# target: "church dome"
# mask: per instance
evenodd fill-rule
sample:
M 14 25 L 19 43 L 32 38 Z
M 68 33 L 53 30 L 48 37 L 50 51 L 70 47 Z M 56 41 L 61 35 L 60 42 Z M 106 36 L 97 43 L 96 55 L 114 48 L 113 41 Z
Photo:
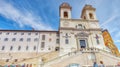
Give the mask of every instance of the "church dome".
M 71 6 L 67 3 L 65 2 L 61 4 L 60 7 L 61 8 L 71 8 Z

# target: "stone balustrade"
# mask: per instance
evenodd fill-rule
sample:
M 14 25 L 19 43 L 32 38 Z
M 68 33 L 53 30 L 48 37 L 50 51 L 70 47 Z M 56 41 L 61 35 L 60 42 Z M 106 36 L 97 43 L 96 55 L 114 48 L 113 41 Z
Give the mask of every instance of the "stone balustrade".
M 115 55 L 111 53 L 101 49 L 95 48 L 82 48 L 79 50 L 75 50 L 77 51 L 70 52 L 61 56 L 58 56 L 47 61 L 48 62 L 43 62 L 42 64 L 43 66 L 47 64 L 48 65 L 55 62 L 58 62 L 62 59 L 68 58 L 74 56 L 78 55 L 76 54 L 82 55 L 84 53 L 94 53 L 92 52 L 96 53 L 100 52 L 108 54 L 110 54 L 110 56 L 117 57 Z M 50 54 L 49 53 L 45 53 L 47 54 L 40 55 L 36 57 L 30 58 L 29 59 L 29 60 L 35 58 L 39 58 L 39 60 L 41 56 L 45 56 Z M 104 67 L 118 67 L 120 66 L 114 65 L 107 65 Z M 89 65 L 83 65 L 85 66 L 81 66 L 84 67 L 94 67 Z M 22 62 L 25 60 L 21 61 Z M 26 60 L 28 60 L 27 58 Z M 19 62 L 18 63 L 19 65 Z
M 120 66 L 114 65 L 105 65 L 105 67 L 120 67 Z M 81 67 L 92 67 L 94 66 L 88 65 L 84 65 Z M 100 67 L 100 65 L 97 66 Z
M 85 49 L 81 48 L 80 51 L 85 52 L 99 52 L 99 49 L 95 48 L 83 48 Z

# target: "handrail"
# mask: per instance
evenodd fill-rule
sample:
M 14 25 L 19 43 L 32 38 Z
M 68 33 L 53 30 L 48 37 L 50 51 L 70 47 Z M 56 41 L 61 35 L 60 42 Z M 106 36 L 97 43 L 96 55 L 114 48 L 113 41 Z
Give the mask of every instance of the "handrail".
M 55 60 L 56 60 L 63 57 L 68 56 L 66 55 L 71 56 L 73 53 L 76 54 L 80 51 L 82 52 L 82 50 L 75 50 L 77 51 L 70 52 L 61 56 L 57 57 L 53 59 L 43 63 L 43 65 Z
M 97 50 L 94 48 L 86 48 L 78 50 L 71 52 L 70 52 L 62 56 L 60 56 L 53 59 L 55 59 L 68 55 L 71 53 L 74 53 L 78 51 L 86 52 L 87 51 L 93 51 L 94 49 Z M 50 54 L 50 52 L 46 53 L 42 55 L 40 55 L 36 57 L 28 58 L 24 60 L 22 60 L 16 63 L 24 62 L 22 61 L 33 59 L 38 58 L 44 56 L 48 54 Z M 53 51 L 51 52 L 55 52 L 57 51 Z M 46 62 L 45 61 L 45 63 L 46 63 Z
M 100 51 L 108 53 L 114 56 L 115 56 L 115 55 L 107 51 L 97 48 L 86 48 L 78 50 L 71 52 L 70 52 L 61 56 L 59 56 L 47 61 L 48 62 L 43 62 L 43 64 L 45 64 L 58 59 L 64 57 L 68 55 L 69 56 L 71 56 L 73 53 L 76 54 L 79 52 L 83 52 L 81 53 L 88 52 L 100 52 Z M 13 63 L 18 64 L 18 63 L 29 60 L 37 58 L 39 58 L 48 54 L 49 56 L 50 52 L 40 55 L 36 56 L 37 57 L 28 58 L 24 60 L 21 60 L 17 62 L 10 62 Z M 57 51 L 53 51 L 51 52 L 55 52 Z M 118 57 L 117 55 L 116 57 Z M 120 58 L 120 57 L 119 56 L 119 58 Z
M 118 67 L 116 66 L 120 67 L 117 65 L 105 65 L 105 67 Z M 81 67 L 93 67 L 93 65 L 84 65 Z M 100 65 L 97 66 L 100 67 Z
M 33 59 L 41 57 L 50 53 L 50 52 L 44 54 L 42 55 L 38 55 L 40 56 L 30 58 L 24 59 L 16 63 L 16 64 L 24 61 Z M 56 52 L 54 51 L 53 51 L 52 52 Z M 11 63 L 13 63 L 12 61 Z M 15 63 L 15 62 L 14 61 L 14 63 Z
M 116 57 L 120 58 L 119 56 L 114 55 L 114 54 L 104 50 L 97 48 L 98 50 L 109 54 Z
M 68 55 L 72 55 L 72 53 L 76 53 L 80 51 L 83 53 L 86 52 L 98 52 L 102 51 L 110 54 L 114 56 L 115 56 L 115 55 L 104 50 L 97 48 L 86 48 L 78 50 L 71 52 L 70 52 L 61 56 L 57 57 L 53 59 L 43 63 L 44 64 L 45 64 L 58 59 Z

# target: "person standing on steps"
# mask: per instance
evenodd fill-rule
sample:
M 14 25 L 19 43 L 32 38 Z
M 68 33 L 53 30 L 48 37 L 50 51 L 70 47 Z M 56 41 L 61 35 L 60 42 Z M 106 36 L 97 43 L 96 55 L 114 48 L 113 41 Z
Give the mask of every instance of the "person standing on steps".
M 93 67 L 98 67 L 98 64 L 95 62 L 94 61 Z
M 100 60 L 100 67 L 105 67 L 102 60 L 101 62 Z

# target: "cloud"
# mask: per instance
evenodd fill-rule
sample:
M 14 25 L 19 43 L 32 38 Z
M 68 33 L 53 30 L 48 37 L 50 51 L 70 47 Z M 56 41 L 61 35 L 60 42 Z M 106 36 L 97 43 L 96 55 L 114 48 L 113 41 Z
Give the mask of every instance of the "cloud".
M 114 41 L 118 43 L 119 42 L 120 44 L 120 40 L 118 40 Z
M 20 11 L 20 10 L 16 8 L 12 5 L 11 4 L 4 1 L 5 0 L 0 0 L 0 15 L 4 16 L 6 18 L 14 21 L 19 24 L 20 28 L 21 27 L 27 26 L 26 25 L 38 30 L 53 30 L 51 26 L 50 26 L 44 22 L 43 22 L 41 17 L 33 14 L 32 12 L 26 11 Z
M 113 28 L 108 31 L 111 33 L 113 33 L 117 31 L 119 29 L 117 28 Z
M 115 35 L 116 38 L 119 38 L 120 36 L 120 31 L 118 31 Z
M 117 16 L 118 15 L 113 15 L 112 17 L 108 18 L 105 22 L 100 25 L 101 27 L 105 25 L 114 20 Z

